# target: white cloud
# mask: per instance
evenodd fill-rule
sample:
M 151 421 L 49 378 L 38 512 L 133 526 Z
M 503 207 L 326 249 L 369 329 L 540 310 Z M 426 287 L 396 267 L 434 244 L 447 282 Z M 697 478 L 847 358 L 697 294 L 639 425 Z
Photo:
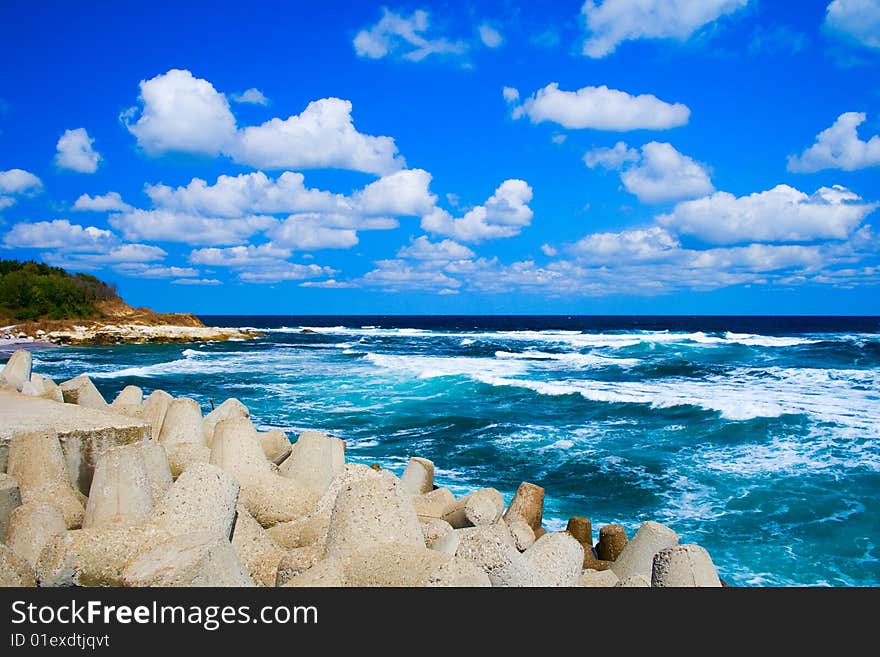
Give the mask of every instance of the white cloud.
M 362 190 L 353 195 L 352 204 L 362 213 L 373 215 L 387 214 L 411 216 L 427 214 L 435 206 L 437 197 L 428 190 L 432 177 L 428 172 L 421 169 L 407 169 L 388 175 L 368 185 Z
M 644 262 L 665 260 L 676 254 L 680 246 L 678 240 L 663 228 L 655 226 L 645 229 L 626 230 L 615 233 L 610 232 L 590 234 L 569 247 L 570 252 L 586 262 L 608 264 L 627 262 Z
M 475 254 L 472 250 L 450 239 L 446 239 L 439 242 L 431 242 L 427 236 L 421 236 L 397 252 L 397 258 L 440 261 L 460 260 L 473 258 Z
M 353 41 L 354 48 L 358 56 L 373 59 L 377 59 L 396 54 L 409 61 L 418 62 L 433 54 L 438 55 L 461 55 L 468 51 L 467 44 L 462 41 L 452 41 L 443 37 L 429 38 L 427 34 L 430 27 L 430 18 L 428 12 L 421 10 L 415 11 L 408 16 L 383 8 L 383 15 L 377 23 L 358 32 Z
M 745 6 L 749 0 L 605 0 L 599 4 L 593 0 L 586 0 L 581 12 L 589 35 L 583 45 L 583 53 L 592 58 L 600 58 L 612 54 L 623 41 L 649 38 L 669 38 L 684 41 L 702 27 Z
M 153 245 L 139 244 L 123 244 L 98 253 L 72 253 L 62 248 L 55 253 L 42 255 L 43 259 L 52 262 L 64 261 L 66 266 L 94 268 L 98 265 L 124 263 L 143 263 L 163 260 L 168 254 L 162 249 Z
M 513 87 L 505 86 L 502 91 L 503 99 L 508 103 L 515 103 L 520 100 L 520 95 L 519 90 Z
M 275 243 L 299 250 L 342 249 L 350 248 L 358 244 L 359 240 L 356 230 L 352 228 L 340 228 L 337 224 L 344 224 L 346 220 L 340 216 L 336 221 L 337 226 L 331 225 L 335 218 L 324 215 L 304 213 L 306 214 L 292 215 L 267 232 Z
M 880 49 L 880 3 L 876 0 L 833 0 L 828 6 L 824 24 L 830 30 L 866 47 L 874 49 Z
M 183 278 L 172 281 L 172 284 L 183 285 L 220 285 L 221 281 L 217 279 L 199 278 L 201 279 L 187 278 Z
M 84 227 L 76 224 L 71 224 L 66 218 L 57 220 L 28 223 L 17 223 L 10 229 L 4 237 L 4 244 L 9 247 L 18 248 L 43 248 L 60 249 L 66 251 L 98 251 L 110 248 L 118 243 L 119 239 L 110 231 L 91 226 Z
M 121 211 L 132 210 L 131 206 L 124 202 L 119 193 L 112 191 L 102 195 L 91 196 L 87 194 L 83 194 L 78 198 L 74 204 L 73 209 L 79 211 L 94 211 L 98 212 Z
M 880 165 L 880 135 L 874 135 L 867 141 L 862 141 L 857 134 L 857 128 L 868 118 L 864 112 L 847 112 L 840 115 L 832 126 L 819 133 L 814 144 L 808 148 L 799 156 L 792 155 L 788 159 L 788 171 L 806 173 L 832 168 L 850 171 Z
M 307 281 L 299 284 L 300 287 L 326 289 L 343 289 L 359 287 L 355 282 L 339 281 L 333 279 L 329 279 L 324 281 Z
M 621 179 L 626 190 L 637 196 L 640 201 L 647 203 L 660 203 L 672 200 L 699 197 L 715 191 L 704 166 L 679 152 L 671 144 L 665 143 L 651 142 L 641 147 L 641 159 L 637 164 L 624 168 L 621 174 Z
M 57 142 L 56 147 L 55 163 L 57 167 L 83 173 L 96 173 L 101 156 L 92 147 L 94 141 L 84 128 L 67 129 Z
M 236 138 L 236 122 L 225 96 L 217 91 L 211 83 L 206 80 L 194 77 L 189 70 L 172 69 L 151 79 L 140 82 L 140 99 L 142 106 L 138 117 L 138 108 L 134 107 L 124 112 L 121 118 L 147 154 L 156 155 L 168 152 L 182 152 L 209 155 L 217 155 L 227 150 Z
M 608 148 L 603 147 L 593 149 L 584 154 L 584 158 L 585 164 L 590 168 L 595 168 L 599 166 L 609 169 L 618 170 L 626 164 L 638 162 L 640 158 L 638 150 L 631 148 L 623 141 L 618 141 L 614 147 Z
M 31 195 L 39 192 L 42 188 L 42 182 L 38 177 L 27 171 L 17 168 L 4 171 L 0 171 L 0 209 L 13 205 L 16 201 L 15 196 L 20 195 Z
M 361 280 L 363 284 L 391 290 L 426 290 L 453 289 L 461 286 L 461 282 L 447 275 L 441 271 L 417 268 L 403 261 L 397 260 L 381 260 L 376 263 L 377 267 L 364 275 Z
M 238 129 L 226 96 L 206 80 L 194 77 L 188 70 L 173 70 L 140 83 L 142 108 L 133 107 L 123 113 L 121 118 L 147 154 L 156 155 L 168 152 L 180 152 L 213 156 L 224 154 L 241 164 L 266 169 L 301 168 L 343 168 L 381 175 L 406 167 L 392 137 L 366 135 L 357 131 L 351 118 L 352 106 L 349 100 L 326 98 L 311 102 L 301 114 L 282 119 L 274 118 L 260 125 Z
M 269 100 L 258 88 L 250 88 L 241 93 L 229 95 L 234 102 L 246 104 L 253 104 L 265 106 L 269 104 Z
M 393 138 L 385 136 L 376 137 L 362 134 L 355 129 L 351 115 L 352 105 L 350 101 L 334 98 L 325 98 L 310 103 L 300 115 L 294 115 L 285 120 L 274 118 L 261 125 L 242 129 L 231 155 L 238 162 L 260 168 L 276 169 L 285 168 L 336 168 L 349 169 L 382 175 L 404 168 L 405 162 L 398 152 Z
M 189 257 L 190 263 L 211 266 L 219 266 L 235 268 L 241 268 L 252 267 L 256 264 L 262 263 L 277 264 L 277 261 L 285 259 L 291 256 L 290 249 L 279 247 L 271 243 L 267 243 L 259 246 L 252 245 L 223 248 L 207 248 L 194 250 Z
M 541 246 L 541 250 L 547 257 L 554 257 L 558 255 L 558 250 L 550 244 L 544 244 Z
M 741 197 L 725 192 L 717 192 L 704 198 L 679 203 L 670 213 L 661 215 L 657 218 L 660 224 L 681 234 L 690 235 L 710 244 L 732 244 L 748 242 L 809 242 L 822 239 L 845 240 L 878 203 L 864 203 L 859 196 L 841 186 L 831 188 L 823 187 L 810 196 L 787 185 L 779 185 L 770 190 Z
M 499 47 L 503 42 L 503 37 L 496 29 L 485 23 L 484 23 L 479 26 L 479 35 L 482 42 L 486 47 L 493 49 Z
M 108 220 L 111 226 L 121 232 L 127 240 L 139 240 L 179 242 L 195 245 L 216 245 L 241 243 L 254 234 L 275 225 L 276 219 L 264 216 L 250 216 L 232 219 L 200 216 L 161 209 L 153 210 L 134 210 L 113 215 Z
M 159 279 L 168 278 L 190 278 L 199 276 L 200 272 L 193 268 L 173 266 L 147 265 L 140 263 L 122 263 L 114 267 L 115 270 L 127 275 L 148 278 L 155 278 Z
M 422 218 L 421 227 L 428 232 L 449 236 L 464 242 L 479 242 L 484 240 L 518 235 L 522 229 L 530 224 L 533 213 L 528 204 L 532 199 L 533 189 L 523 180 L 511 179 L 503 182 L 485 203 L 470 210 L 461 218 L 454 218 L 444 210 L 437 208 Z
M 605 86 L 585 87 L 573 92 L 561 90 L 555 81 L 540 89 L 512 111 L 514 120 L 527 115 L 532 123 L 551 121 L 570 129 L 591 129 L 617 131 L 627 131 L 639 129 L 667 129 L 687 124 L 691 111 L 686 105 L 679 103 L 672 104 L 665 102 L 650 94 L 634 95 Z
M 256 270 L 242 271 L 238 277 L 245 282 L 258 283 L 271 283 L 292 280 L 301 280 L 333 275 L 335 271 L 331 268 L 313 264 L 305 265 L 286 262 L 281 262 L 275 267 Z

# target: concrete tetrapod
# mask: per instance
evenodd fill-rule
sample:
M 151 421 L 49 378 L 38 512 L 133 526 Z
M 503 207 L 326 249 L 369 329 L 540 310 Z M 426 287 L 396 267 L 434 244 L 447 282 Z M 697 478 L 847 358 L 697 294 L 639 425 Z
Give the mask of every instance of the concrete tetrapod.
M 295 479 L 281 476 L 266 459 L 258 442 L 256 431 L 248 418 L 234 417 L 219 422 L 215 429 L 210 461 L 236 478 L 241 486 L 241 500 L 243 505 L 263 527 L 270 527 L 275 524 L 302 518 L 313 510 L 320 496 L 313 488 Z
M 4 473 L 0 473 L 0 542 L 4 541 L 6 537 L 9 520 L 12 513 L 21 503 L 21 497 L 18 482 L 11 476 Z
M 168 408 L 173 400 L 173 397 L 168 393 L 162 390 L 156 390 L 145 400 L 141 414 L 142 419 L 151 424 L 151 435 L 153 440 L 158 441 Z
M 112 410 L 131 416 L 140 416 L 143 409 L 143 393 L 142 389 L 136 386 L 130 385 L 123 388 L 110 405 Z
M 503 521 L 492 525 L 459 529 L 455 533 L 460 540 L 455 553 L 456 557 L 469 560 L 477 565 L 485 572 L 493 586 L 504 587 L 530 587 L 547 585 L 538 570 L 514 547 L 512 537 Z
M 56 434 L 47 432 L 29 432 L 16 435 L 12 439 L 7 467 L 8 473 L 15 478 L 19 486 L 22 502 L 43 502 L 55 506 L 61 511 L 68 528 L 73 529 L 81 526 L 84 511 L 80 495 L 72 487 L 61 446 Z
M 615 561 L 619 556 L 628 542 L 626 531 L 621 525 L 617 524 L 604 525 L 600 530 L 597 548 L 598 559 L 606 561 Z
M 123 581 L 126 586 L 195 587 L 251 587 L 255 585 L 230 543 L 212 532 L 199 532 L 175 536 L 136 556 L 130 560 L 123 571 Z
M 291 451 L 278 470 L 282 476 L 295 480 L 308 487 L 319 497 L 324 494 L 336 476 L 340 474 L 344 465 L 344 442 L 339 439 L 317 431 L 305 431 L 300 434 L 296 442 L 291 447 Z
M 191 533 L 209 532 L 228 541 L 232 533 L 239 488 L 235 479 L 215 466 L 198 462 L 186 470 L 168 491 L 148 521 L 139 525 L 119 525 L 113 524 L 67 532 L 63 535 L 55 537 L 43 551 L 37 566 L 37 577 L 41 586 L 122 586 L 122 573 L 127 563 L 134 557 L 175 536 Z
M 514 540 L 515 546 L 521 553 L 531 547 L 536 541 L 535 533 L 529 525 L 523 520 L 514 516 L 511 520 L 504 520 Z
M 324 545 L 313 544 L 308 546 L 298 548 L 288 551 L 286 555 L 278 564 L 275 585 L 279 587 L 284 585 L 298 575 L 310 569 L 320 561 L 323 556 L 324 550 Z
M 347 586 L 366 587 L 407 587 L 418 586 L 424 582 L 445 563 L 450 560 L 450 556 L 419 546 L 415 546 L 407 543 L 389 542 L 365 548 L 352 554 L 347 558 L 342 560 Z
M 600 588 L 604 588 L 615 587 L 619 581 L 618 577 L 610 570 L 584 570 L 579 580 L 579 586 L 583 587 Z
M 331 516 L 325 546 L 325 557 L 332 557 L 344 560 L 356 553 L 374 547 L 392 543 L 426 548 L 420 525 L 409 495 L 405 493 L 398 479 L 390 473 L 382 472 L 380 476 L 356 480 L 339 492 Z
M 0 373 L 0 384 L 5 383 L 20 393 L 24 385 L 30 381 L 32 372 L 32 356 L 30 351 L 22 349 L 16 351 L 12 354 Z
M 567 531 L 546 533 L 522 554 L 523 558 L 534 567 L 545 584 L 549 586 L 562 587 L 577 587 L 582 571 L 582 564 L 584 560 L 584 549 L 580 542 Z
M 205 443 L 203 434 L 201 409 L 194 400 L 187 398 L 176 398 L 167 407 L 158 439 L 166 451 L 172 476 L 176 478 L 192 463 L 210 461 L 210 450 Z
M 452 493 L 446 488 L 437 488 L 427 493 L 416 495 L 412 497 L 413 503 L 420 521 L 425 521 L 429 519 L 441 519 L 455 507 L 456 501 Z
M 165 493 L 172 485 L 173 481 L 165 449 L 160 443 L 151 440 L 134 444 L 143 457 L 150 486 L 150 493 L 154 506 L 161 500 Z
M 544 497 L 545 493 L 544 488 L 528 482 L 522 482 L 518 488 L 508 508 L 504 514 L 505 519 L 510 520 L 517 517 L 523 519 L 536 533 L 541 527 L 542 521 Z
M 267 459 L 277 465 L 281 465 L 290 454 L 292 449 L 292 446 L 288 437 L 284 431 L 280 429 L 272 429 L 258 434 L 261 447 Z
M 14 553 L 7 545 L 0 543 L 0 587 L 34 587 L 36 583 L 33 570 L 28 563 Z
M 205 444 L 210 448 L 213 442 L 215 428 L 218 423 L 223 420 L 235 417 L 250 418 L 249 409 L 241 402 L 235 398 L 229 398 L 215 408 L 203 418 L 202 423 L 203 432 L 205 440 Z
M 91 381 L 87 375 L 81 375 L 64 382 L 59 385 L 62 393 L 64 402 L 74 404 L 85 407 L 101 410 L 107 410 L 107 402 Z
M 96 465 L 82 524 L 83 528 L 97 527 L 108 524 L 139 524 L 149 517 L 153 509 L 153 498 L 150 479 L 143 453 L 136 444 L 111 448 L 102 453 Z
M 419 586 L 432 587 L 491 587 L 492 585 L 487 574 L 481 568 L 470 560 L 454 557 L 439 566 L 421 582 Z
M 420 522 L 425 541 L 425 545 L 431 549 L 436 541 L 454 530 L 451 525 L 445 521 L 438 518 L 431 518 Z
M 654 555 L 661 550 L 677 545 L 679 540 L 678 535 L 671 529 L 657 522 L 648 521 L 643 523 L 633 538 L 624 548 L 621 553 L 611 566 L 611 570 L 619 577 L 622 582 L 631 577 L 638 576 L 649 583 L 652 575 Z
M 344 464 L 342 472 L 333 481 L 330 486 L 315 506 L 314 510 L 305 517 L 288 522 L 279 523 L 269 528 L 270 535 L 283 547 L 287 549 L 293 549 L 319 543 L 322 548 L 327 536 L 331 515 L 340 491 L 355 481 L 383 476 L 380 473 L 365 465 L 353 463 Z
M 722 587 L 715 567 L 709 554 L 703 547 L 693 544 L 684 544 L 660 550 L 654 557 L 651 583 L 653 587 Z
M 275 586 L 279 565 L 289 553 L 279 546 L 263 527 L 254 519 L 243 505 L 239 502 L 231 543 L 238 557 L 256 584 L 268 587 Z
M 482 488 L 458 499 L 442 518 L 455 528 L 491 525 L 497 522 L 501 517 L 504 510 L 504 502 L 503 497 L 499 491 L 493 488 Z
M 400 478 L 401 483 L 405 490 L 414 496 L 429 493 L 433 490 L 434 484 L 434 463 L 427 459 L 417 457 L 413 457 L 409 461 L 405 469 Z
M 67 529 L 64 519 L 60 511 L 54 506 L 41 502 L 29 502 L 20 506 L 14 511 L 10 520 L 6 543 L 16 554 L 27 562 L 31 568 L 35 568 L 42 550 L 54 537 L 65 533 Z

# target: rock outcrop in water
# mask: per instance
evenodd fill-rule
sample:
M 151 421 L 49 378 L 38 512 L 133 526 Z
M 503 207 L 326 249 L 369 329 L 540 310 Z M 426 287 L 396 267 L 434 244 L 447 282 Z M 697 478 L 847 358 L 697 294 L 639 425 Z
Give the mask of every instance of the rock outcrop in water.
M 158 586 L 611 587 L 671 587 L 722 586 L 707 550 L 697 545 L 680 545 L 677 533 L 659 523 L 645 522 L 630 541 L 619 524 L 602 527 L 595 546 L 589 519 L 572 517 L 565 532 L 549 532 L 542 525 L 544 488 L 524 481 L 507 507 L 499 490 L 482 487 L 458 499 L 434 483 L 434 464 L 427 459 L 412 457 L 400 479 L 389 471 L 345 461 L 345 442 L 321 432 L 304 432 L 290 449 L 279 444 L 279 433 L 259 434 L 241 402 L 229 400 L 205 417 L 195 402 L 156 391 L 145 399 L 140 388 L 128 387 L 109 405 L 84 375 L 57 385 L 31 371 L 30 354 L 18 352 L 0 376 L 0 485 L 0 586 Z

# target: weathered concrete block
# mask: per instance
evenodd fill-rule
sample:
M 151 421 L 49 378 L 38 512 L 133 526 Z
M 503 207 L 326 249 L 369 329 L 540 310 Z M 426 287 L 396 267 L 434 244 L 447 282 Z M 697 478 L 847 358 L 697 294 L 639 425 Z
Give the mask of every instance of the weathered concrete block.
M 163 421 L 158 440 L 168 449 L 170 445 L 182 443 L 206 445 L 204 438 L 201 409 L 196 401 L 188 398 L 176 398 L 169 404 Z
M 459 544 L 455 553 L 456 557 L 472 561 L 486 573 L 493 586 L 506 587 L 523 587 L 546 586 L 547 584 L 533 564 L 528 561 L 513 546 L 509 531 L 504 523 L 497 523 L 493 525 L 460 529 L 455 532 L 459 537 Z
M 115 408 L 123 408 L 133 406 L 141 406 L 143 402 L 143 393 L 142 389 L 136 386 L 130 385 L 122 389 L 110 405 Z
M 429 493 L 433 490 L 434 484 L 434 463 L 427 459 L 417 457 L 413 457 L 409 461 L 400 479 L 402 487 L 413 496 Z
M 249 418 L 250 416 L 249 409 L 241 402 L 235 398 L 229 398 L 215 408 L 203 418 L 202 423 L 204 438 L 204 443 L 210 448 L 213 444 L 214 432 L 216 426 L 220 421 L 234 417 Z
M 409 495 L 405 493 L 397 478 L 383 471 L 382 476 L 355 481 L 338 494 L 330 520 L 324 553 L 329 557 L 345 558 L 356 552 L 389 543 L 405 544 L 423 548 L 424 542 L 420 525 Z
M 96 527 L 112 523 L 135 524 L 143 522 L 151 515 L 153 508 L 153 496 L 146 464 L 142 450 L 136 444 L 111 448 L 104 452 L 97 463 L 82 524 L 83 528 Z
M 30 351 L 21 349 L 14 352 L 4 366 L 2 372 L 0 372 L 0 381 L 9 385 L 17 391 L 21 392 L 24 385 L 30 381 L 32 372 L 32 356 Z
M 628 538 L 624 527 L 618 524 L 604 525 L 600 530 L 599 541 L 597 548 L 597 555 L 600 560 L 611 561 L 615 561 L 619 556 L 628 542 Z
M 481 568 L 471 561 L 459 558 L 451 558 L 443 563 L 429 575 L 420 585 L 428 587 L 491 587 L 492 585 L 487 574 Z
M 354 553 L 344 560 L 347 586 L 370 587 L 410 587 L 422 585 L 443 564 L 449 561 L 450 557 L 422 546 L 416 546 L 406 543 L 391 542 L 372 546 Z
M 12 513 L 21 503 L 21 497 L 18 482 L 11 476 L 5 473 L 0 473 L 0 544 L 6 539 L 9 520 Z
M 584 570 L 579 580 L 579 586 L 584 587 L 595 587 L 604 588 L 615 587 L 620 580 L 611 570 L 605 570 L 601 571 L 595 570 Z
M 283 586 L 296 576 L 308 570 L 320 561 L 323 555 L 324 549 L 323 545 L 314 544 L 303 547 L 296 548 L 287 552 L 278 565 L 275 586 Z
M 44 377 L 37 373 L 32 372 L 29 380 L 24 383 L 21 389 L 22 394 L 37 397 L 50 398 L 54 396 L 57 390 L 60 397 L 59 401 L 63 401 L 63 396 L 55 383 L 50 379 Z
M 215 428 L 213 445 L 211 451 L 211 462 L 234 476 L 242 486 L 242 503 L 260 524 L 265 527 L 305 517 L 313 510 L 320 497 L 314 489 L 298 480 L 282 476 L 273 470 L 273 466 L 267 461 L 258 442 L 256 431 L 248 418 L 234 417 L 219 422 Z
M 16 434 L 39 431 L 56 433 L 61 444 L 70 480 L 82 494 L 88 493 L 97 456 L 110 447 L 147 440 L 150 435 L 149 426 L 143 421 L 106 410 L 102 411 L 71 404 L 60 404 L 48 399 L 31 397 L 12 393 L 0 393 L 0 471 L 8 470 L 7 462 L 10 442 Z
M 632 575 L 619 580 L 615 587 L 618 588 L 643 588 L 650 587 L 650 582 L 640 575 Z
M 428 547 L 434 550 L 450 556 L 454 556 L 458 549 L 461 538 L 461 530 L 454 530 L 446 533 L 434 540 Z
M 438 488 L 427 493 L 413 496 L 413 503 L 420 520 L 424 521 L 432 518 L 441 519 L 455 507 L 456 501 L 452 493 L 446 488 Z
M 230 543 L 212 533 L 193 533 L 174 537 L 133 558 L 126 566 L 123 573 L 123 581 L 126 586 L 197 587 L 247 587 L 255 585 Z
M 31 568 L 35 568 L 42 550 L 55 536 L 63 534 L 68 530 L 63 516 L 57 507 L 41 502 L 29 502 L 20 506 L 14 511 L 10 520 L 6 543 L 16 554 L 27 562 Z
M 643 523 L 631 541 L 626 545 L 621 553 L 611 566 L 611 570 L 623 581 L 632 576 L 638 576 L 650 583 L 653 564 L 654 555 L 661 550 L 678 544 L 679 537 L 673 530 L 659 523 L 650 521 Z
M 329 487 L 334 478 L 342 471 L 338 469 L 338 445 L 341 441 L 322 432 L 312 431 L 305 431 L 300 434 L 296 442 L 292 445 L 290 454 L 284 461 L 279 469 L 281 475 L 290 479 L 295 480 L 306 486 L 315 493 L 316 497 L 320 497 Z
M 172 478 L 176 479 L 192 465 L 200 463 L 210 463 L 211 451 L 207 446 L 196 443 L 191 443 L 181 442 L 179 443 L 174 443 L 164 446 L 166 452 L 168 465 Z
M 153 440 L 135 444 L 137 449 L 141 452 L 149 481 L 151 498 L 155 507 L 173 483 L 173 479 L 165 449 L 161 444 Z
M 513 519 L 505 521 L 514 540 L 515 546 L 519 552 L 523 552 L 531 547 L 536 542 L 535 533 L 529 525 L 523 520 L 515 516 Z
M 504 515 L 505 519 L 522 518 L 536 533 L 541 527 L 545 489 L 529 482 L 522 482 L 518 488 L 507 510 Z
M 437 540 L 449 533 L 454 531 L 451 525 L 445 521 L 438 518 L 430 518 L 427 520 L 422 520 L 421 523 L 422 532 L 425 539 L 425 543 L 426 547 L 431 548 Z
M 292 450 L 292 445 L 286 433 L 280 429 L 274 429 L 258 434 L 260 444 L 266 459 L 280 466 L 289 456 Z
M 577 586 L 581 575 L 584 558 L 584 548 L 570 533 L 564 531 L 545 534 L 523 553 L 525 560 L 531 564 L 545 583 L 550 586 L 563 587 L 572 587 Z
M 305 587 L 309 588 L 313 587 L 334 588 L 347 586 L 345 570 L 341 561 L 335 558 L 327 558 L 318 562 L 310 568 L 292 577 L 280 586 L 294 588 Z
M 471 526 L 482 526 L 494 524 L 500 519 L 504 510 L 504 501 L 500 492 L 493 488 L 482 488 L 457 500 L 453 506 L 442 518 L 456 528 L 461 528 Z
M 721 587 L 721 583 L 714 565 L 709 554 L 703 547 L 693 544 L 683 544 L 661 550 L 654 556 L 651 584 L 655 587 Z
M 177 536 L 184 533 L 211 532 L 229 539 L 232 533 L 239 494 L 239 485 L 233 477 L 213 465 L 201 463 L 194 465 L 183 473 L 165 495 L 153 514 L 153 522 Z
M 9 547 L 4 544 L 0 543 L 0 587 L 34 587 L 36 583 L 33 570 L 26 561 L 16 555 Z
M 88 408 L 100 410 L 107 410 L 108 404 L 104 398 L 87 375 L 81 375 L 64 382 L 59 385 L 65 403 L 74 404 Z
M 243 505 L 239 503 L 231 543 L 240 560 L 254 581 L 259 585 L 269 587 L 275 586 L 279 565 L 287 555 L 287 551 L 281 548 L 259 523 L 254 519 Z
M 144 404 L 142 415 L 143 419 L 150 424 L 152 439 L 158 441 L 168 408 L 173 400 L 173 396 L 162 390 L 156 390 L 148 396 Z
M 64 455 L 57 436 L 50 432 L 30 432 L 16 435 L 12 441 L 9 455 L 8 472 L 19 484 L 22 502 L 43 502 L 57 507 L 63 515 L 68 528 L 76 528 L 81 526 L 84 511 L 82 502 L 76 491 L 72 488 L 64 460 Z
M 566 531 L 570 534 L 583 546 L 585 550 L 591 550 L 593 545 L 592 536 L 592 530 L 591 521 L 584 517 L 571 517 L 568 521 Z

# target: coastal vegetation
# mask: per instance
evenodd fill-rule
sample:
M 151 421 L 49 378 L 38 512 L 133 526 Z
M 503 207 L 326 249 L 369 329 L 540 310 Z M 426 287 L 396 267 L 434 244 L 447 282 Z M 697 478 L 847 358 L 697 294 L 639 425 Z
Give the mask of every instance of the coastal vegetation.
M 0 319 L 21 321 L 56 320 L 94 317 L 100 313 L 97 306 L 99 302 L 117 298 L 116 287 L 86 273 L 70 273 L 61 268 L 34 261 L 0 260 Z

